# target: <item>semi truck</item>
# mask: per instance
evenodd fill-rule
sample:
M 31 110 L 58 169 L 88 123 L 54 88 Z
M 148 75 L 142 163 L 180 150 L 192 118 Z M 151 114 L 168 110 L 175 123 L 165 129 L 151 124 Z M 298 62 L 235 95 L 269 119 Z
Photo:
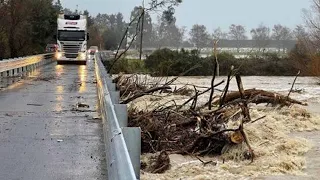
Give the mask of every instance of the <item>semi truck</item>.
M 58 47 L 55 56 L 58 64 L 86 64 L 87 60 L 87 41 L 89 40 L 89 36 L 87 28 L 87 15 L 75 15 L 59 14 L 57 21 L 57 33 L 56 38 Z

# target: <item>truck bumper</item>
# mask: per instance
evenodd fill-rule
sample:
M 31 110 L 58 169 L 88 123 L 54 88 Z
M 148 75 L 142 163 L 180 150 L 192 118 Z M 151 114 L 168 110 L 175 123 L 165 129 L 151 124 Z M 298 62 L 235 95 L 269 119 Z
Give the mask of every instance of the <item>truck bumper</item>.
M 84 64 L 85 66 L 87 59 L 87 58 L 86 54 L 82 54 L 82 56 L 77 55 L 79 56 L 76 58 L 69 58 L 65 57 L 64 52 L 56 52 L 55 56 L 56 58 L 57 63 L 60 64 Z
M 57 59 L 57 64 L 73 64 L 82 65 L 86 65 L 87 60 L 70 59 L 66 58 L 60 58 L 62 59 Z

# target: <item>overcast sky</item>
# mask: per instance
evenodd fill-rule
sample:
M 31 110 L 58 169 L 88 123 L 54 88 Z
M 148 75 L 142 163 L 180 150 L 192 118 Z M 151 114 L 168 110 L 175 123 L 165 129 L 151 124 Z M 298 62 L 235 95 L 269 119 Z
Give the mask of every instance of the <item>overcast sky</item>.
M 203 24 L 207 26 L 208 31 L 212 31 L 215 27 L 220 27 L 226 31 L 231 24 L 240 24 L 245 26 L 248 31 L 253 28 L 258 26 L 261 23 L 271 27 L 275 24 L 279 23 L 293 28 L 298 24 L 303 24 L 302 11 L 303 8 L 309 8 L 311 4 L 311 0 L 183 0 L 183 2 L 176 10 L 177 24 L 180 26 L 185 26 L 190 29 L 193 24 Z M 75 10 L 77 3 L 80 10 L 88 9 L 91 14 L 95 15 L 98 13 L 113 13 L 122 12 L 127 21 L 134 6 L 141 5 L 142 0 L 61 0 L 63 6 Z

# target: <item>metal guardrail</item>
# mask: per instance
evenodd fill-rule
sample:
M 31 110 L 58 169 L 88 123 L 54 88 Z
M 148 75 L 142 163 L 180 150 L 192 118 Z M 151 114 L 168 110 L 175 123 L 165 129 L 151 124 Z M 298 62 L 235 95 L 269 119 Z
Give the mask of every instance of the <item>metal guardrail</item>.
M 7 59 L 0 61 L 0 77 L 11 76 L 27 71 L 32 70 L 41 65 L 51 62 L 54 54 L 53 53 L 49 53 L 47 54 L 43 54 L 31 56 L 15 58 L 11 59 Z
M 100 52 L 96 54 L 95 65 L 99 103 L 101 115 L 103 123 L 103 127 L 105 143 L 108 174 L 108 178 L 114 180 L 129 180 L 140 179 L 140 165 L 141 143 L 141 129 L 137 127 L 127 127 L 128 121 L 127 105 L 123 104 L 119 104 L 120 92 L 116 91 L 116 87 L 114 83 L 112 83 L 112 79 L 109 74 L 107 74 L 106 70 L 101 60 L 101 54 Z

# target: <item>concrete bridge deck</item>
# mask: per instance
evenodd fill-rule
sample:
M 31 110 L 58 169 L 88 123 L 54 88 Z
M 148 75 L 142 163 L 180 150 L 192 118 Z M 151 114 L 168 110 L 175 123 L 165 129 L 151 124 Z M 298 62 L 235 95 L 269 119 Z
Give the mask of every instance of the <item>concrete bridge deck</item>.
M 61 180 L 74 179 L 88 180 L 107 179 L 102 124 L 97 112 L 97 100 L 95 79 L 94 72 L 94 63 L 90 60 L 87 65 L 61 65 L 51 64 L 37 70 L 25 78 L 6 87 L 6 83 L 12 81 L 12 78 L 1 78 L 3 88 L 0 89 L 0 179 L 13 180 L 49 180 L 57 179 Z M 81 107 L 76 106 L 81 103 Z

